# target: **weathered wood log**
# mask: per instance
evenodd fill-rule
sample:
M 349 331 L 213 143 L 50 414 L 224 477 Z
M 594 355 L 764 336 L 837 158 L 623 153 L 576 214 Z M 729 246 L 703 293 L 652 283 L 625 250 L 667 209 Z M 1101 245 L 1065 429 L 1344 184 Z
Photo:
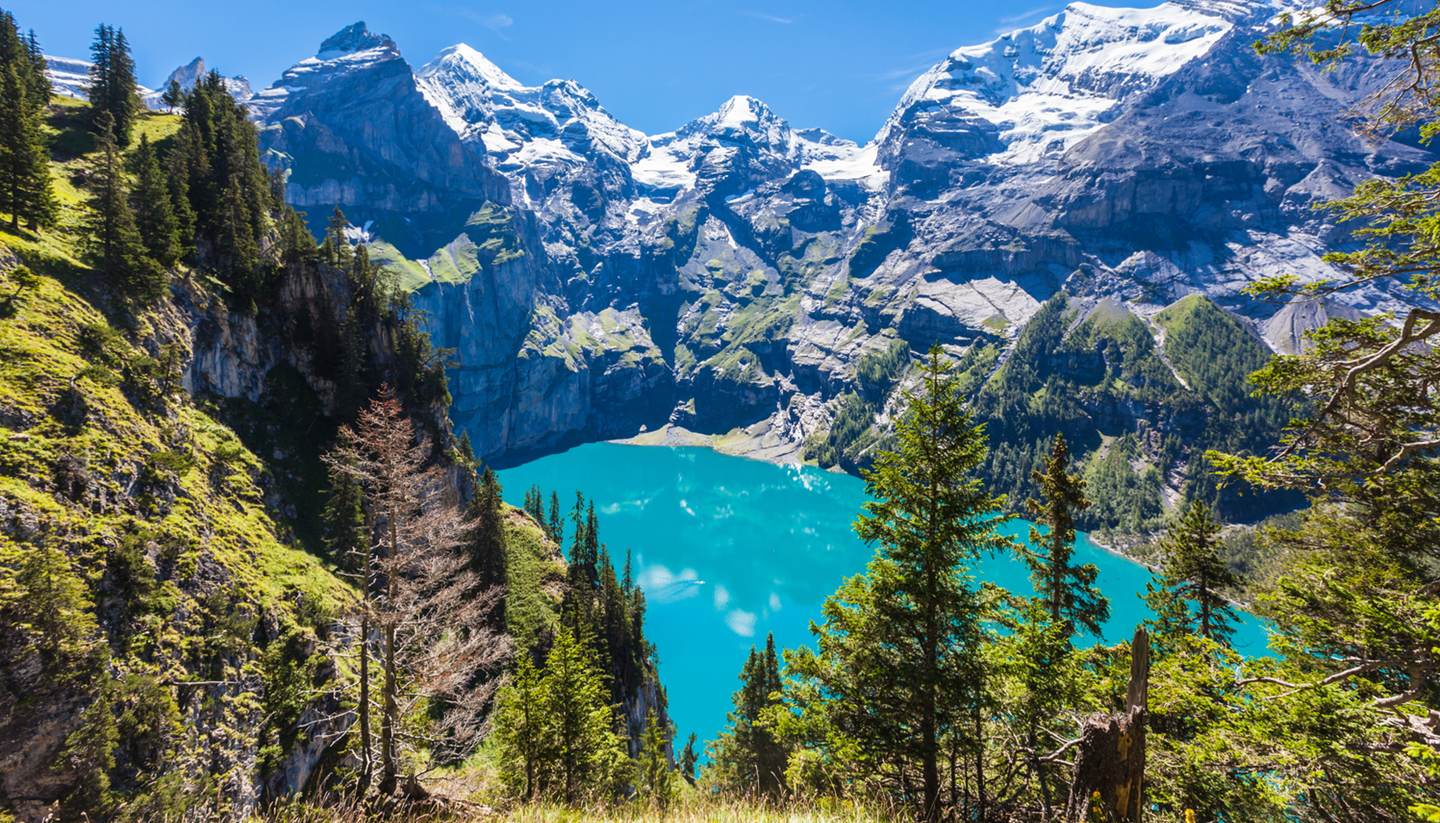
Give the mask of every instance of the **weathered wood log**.
M 1132 665 L 1125 709 L 1119 713 L 1094 715 L 1085 722 L 1078 747 L 1074 777 L 1067 804 L 1066 819 L 1076 823 L 1089 823 L 1092 805 L 1097 805 L 1105 823 L 1136 823 L 1140 820 L 1143 806 L 1143 781 L 1145 758 L 1145 737 L 1150 659 L 1148 635 L 1143 628 L 1137 628 L 1132 645 Z

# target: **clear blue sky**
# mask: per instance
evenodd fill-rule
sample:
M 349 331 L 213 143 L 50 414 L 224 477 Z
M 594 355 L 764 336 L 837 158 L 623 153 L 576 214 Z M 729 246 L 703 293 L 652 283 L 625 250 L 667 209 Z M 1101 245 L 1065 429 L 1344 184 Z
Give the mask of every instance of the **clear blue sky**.
M 815 0 L 811 2 L 665 2 L 661 0 L 581 1 L 355 0 L 346 3 L 297 0 L 229 0 L 222 2 L 75 0 L 0 0 L 26 28 L 35 28 L 47 52 L 84 58 L 94 25 L 102 21 L 123 27 L 132 43 L 142 83 L 155 86 L 175 67 L 198 55 L 226 74 L 245 74 L 257 89 L 270 85 L 289 64 L 313 53 L 323 38 L 358 18 L 394 38 L 412 65 L 421 65 L 446 45 L 466 41 L 524 83 L 536 83 L 554 77 L 572 78 L 589 87 L 613 114 L 633 126 L 651 133 L 668 130 L 710 111 L 731 94 L 747 93 L 765 100 L 796 127 L 818 126 L 863 142 L 873 135 L 910 80 L 953 48 L 990 39 L 998 32 L 1032 23 L 1064 6 L 1063 0 Z M 1155 5 L 1159 0 L 1091 0 L 1108 5 Z

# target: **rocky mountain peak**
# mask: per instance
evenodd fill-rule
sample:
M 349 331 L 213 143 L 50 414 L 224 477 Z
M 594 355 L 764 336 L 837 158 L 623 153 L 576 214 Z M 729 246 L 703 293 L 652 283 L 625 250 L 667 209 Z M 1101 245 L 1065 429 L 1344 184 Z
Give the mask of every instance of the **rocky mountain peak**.
M 159 88 L 152 96 L 146 97 L 145 101 L 151 108 L 158 108 L 164 104 L 159 98 L 172 83 L 177 83 L 182 91 L 188 92 L 194 88 L 201 79 L 205 77 L 209 69 L 202 56 L 197 56 L 188 63 L 173 70 Z M 226 89 L 237 101 L 244 102 L 253 97 L 253 91 L 247 78 L 243 76 L 223 77 Z
M 481 82 L 494 89 L 513 90 L 524 88 L 523 84 L 508 74 L 479 51 L 463 42 L 448 47 L 440 52 L 435 59 L 425 65 L 417 74 L 422 77 L 446 73 L 456 74 Z
M 671 421 L 707 431 L 760 423 L 795 448 L 835 419 L 867 353 L 979 342 L 1005 351 L 1046 301 L 1063 289 L 1084 309 L 1110 298 L 1099 315 L 1135 325 L 1184 295 L 1199 292 L 1226 308 L 1250 306 L 1235 296 L 1252 277 L 1287 271 L 1321 279 L 1329 270 L 1320 253 L 1330 229 L 1309 205 L 1368 176 L 1412 169 L 1418 148 L 1364 145 L 1337 113 L 1372 87 L 1363 72 L 1320 74 L 1308 66 L 1258 57 L 1250 45 L 1288 0 L 1173 0 L 1146 8 L 1115 8 L 1078 2 L 1030 26 L 952 52 L 912 83 L 876 139 L 862 146 L 817 129 L 795 129 L 761 99 L 740 93 L 671 132 L 646 135 L 619 122 L 582 84 L 564 79 L 527 86 L 469 45 L 452 45 L 417 72 L 361 25 L 326 42 L 363 51 L 302 60 L 262 97 L 275 104 L 262 118 L 267 155 L 290 169 L 288 198 L 314 216 L 340 204 L 418 288 L 415 305 L 432 317 L 435 342 L 466 364 L 451 383 L 459 421 L 489 460 Z M 1273 346 L 1292 346 L 1319 312 L 1300 306 L 1266 327 Z M 1370 307 L 1386 306 L 1386 295 L 1365 295 Z M 1248 308 L 1256 329 L 1269 314 Z
M 193 88 L 196 83 L 206 73 L 206 65 L 202 56 L 197 56 L 188 63 L 173 70 L 162 85 L 162 88 L 168 87 L 172 82 L 178 83 L 182 89 Z
M 592 92 L 574 80 L 551 80 L 539 86 L 526 86 L 475 49 L 462 43 L 447 48 L 415 73 L 416 83 L 429 103 L 464 141 L 481 143 L 502 172 L 524 174 L 530 169 L 572 166 L 603 158 L 623 162 L 637 155 L 645 135 L 620 123 L 605 110 Z
M 346 55 L 377 48 L 395 49 L 395 43 L 386 35 L 371 32 L 364 21 L 358 21 L 341 29 L 321 43 L 316 56 L 323 61 Z
M 696 119 L 679 130 L 680 135 L 703 133 L 737 138 L 746 136 L 776 148 L 786 148 L 791 138 L 790 126 L 764 102 L 749 95 L 739 94 L 730 97 L 713 113 Z

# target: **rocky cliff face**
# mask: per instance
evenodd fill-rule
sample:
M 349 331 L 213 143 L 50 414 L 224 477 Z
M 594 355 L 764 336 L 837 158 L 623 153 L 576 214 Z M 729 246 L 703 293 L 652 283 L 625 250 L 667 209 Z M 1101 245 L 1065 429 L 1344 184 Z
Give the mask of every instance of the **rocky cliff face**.
M 303 790 L 332 750 L 345 713 L 328 687 L 338 679 L 336 659 L 350 642 L 336 618 L 353 602 L 353 590 L 318 558 L 297 548 L 272 462 L 283 455 L 256 452 L 190 397 L 194 394 L 261 401 L 273 391 L 265 377 L 301 348 L 227 310 L 202 287 L 183 281 L 131 340 L 107 325 L 105 298 L 46 255 L 23 249 L 33 273 L 26 280 L 14 255 L 0 244 L 0 279 L 25 283 L 7 304 L 0 343 L 11 356 L 0 413 L 6 432 L 0 493 L 0 672 L 0 804 L 23 820 L 80 818 L 83 812 L 112 814 L 111 793 L 127 798 L 126 816 L 158 819 L 189 803 L 222 818 L 242 818 L 267 797 Z M 284 297 L 276 302 L 288 315 L 295 306 Z
M 789 124 L 761 101 L 740 96 L 670 133 L 646 136 L 616 121 L 587 89 L 567 80 L 527 88 L 468 46 L 456 45 L 413 74 L 388 39 L 351 27 L 333 49 L 294 67 L 276 88 L 256 96 L 268 143 L 293 169 L 290 198 L 319 212 L 338 202 L 376 239 L 403 246 L 391 259 L 403 272 L 439 346 L 455 349 L 454 415 L 485 459 L 502 463 L 573 442 L 631 434 L 668 423 L 715 434 L 743 427 L 773 455 L 799 454 L 807 438 L 823 437 L 858 385 L 860 364 L 893 348 L 995 346 L 1003 360 L 1040 305 L 1062 290 L 1086 306 L 1108 298 L 1143 318 L 1194 292 L 1232 310 L 1283 351 L 1325 310 L 1276 310 L 1240 298 L 1243 284 L 1272 273 L 1329 276 L 1321 251 L 1344 238 L 1312 206 L 1365 178 L 1419 168 L 1431 155 L 1413 145 L 1363 136 L 1348 112 L 1388 71 L 1376 63 L 1327 74 L 1282 58 L 1260 58 L 1251 47 L 1280 6 L 1191 0 L 1141 10 L 1075 4 L 1034 26 L 952 53 L 913 83 L 873 141 L 864 146 Z M 412 227 L 390 232 L 383 216 L 408 207 L 444 241 L 418 244 Z M 1394 297 L 1373 289 L 1348 298 L 1357 311 L 1393 305 Z M 401 110 L 413 124 L 404 132 L 388 125 Z
M 481 153 L 466 145 L 419 92 L 415 78 L 392 39 L 369 32 L 362 23 L 344 29 L 322 43 L 316 55 L 293 65 L 277 83 L 253 96 L 250 105 L 265 126 L 261 142 L 271 166 L 288 171 L 288 194 L 295 206 L 310 210 L 312 221 L 322 226 L 334 206 L 353 210 L 408 253 L 426 246 L 433 249 L 450 238 L 469 212 L 486 200 L 506 201 L 509 188 L 483 162 Z

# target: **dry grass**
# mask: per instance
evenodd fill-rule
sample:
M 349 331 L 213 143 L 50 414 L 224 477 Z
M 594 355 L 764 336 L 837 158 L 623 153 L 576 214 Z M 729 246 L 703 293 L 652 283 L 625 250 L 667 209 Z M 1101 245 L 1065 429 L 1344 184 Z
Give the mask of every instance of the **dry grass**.
M 808 804 L 767 805 L 751 801 L 708 797 L 697 793 L 691 793 L 663 810 L 640 804 L 625 804 L 603 807 L 570 808 L 546 804 L 523 805 L 500 809 L 477 805 L 454 806 L 443 810 L 428 809 L 384 814 L 357 805 L 325 806 L 295 803 L 276 808 L 266 815 L 255 819 L 254 823 L 355 823 L 381 818 L 408 823 L 455 823 L 459 821 L 504 821 L 516 823 L 637 823 L 641 821 L 663 821 L 667 823 L 864 823 L 899 820 L 897 816 L 857 803 L 836 801 Z

